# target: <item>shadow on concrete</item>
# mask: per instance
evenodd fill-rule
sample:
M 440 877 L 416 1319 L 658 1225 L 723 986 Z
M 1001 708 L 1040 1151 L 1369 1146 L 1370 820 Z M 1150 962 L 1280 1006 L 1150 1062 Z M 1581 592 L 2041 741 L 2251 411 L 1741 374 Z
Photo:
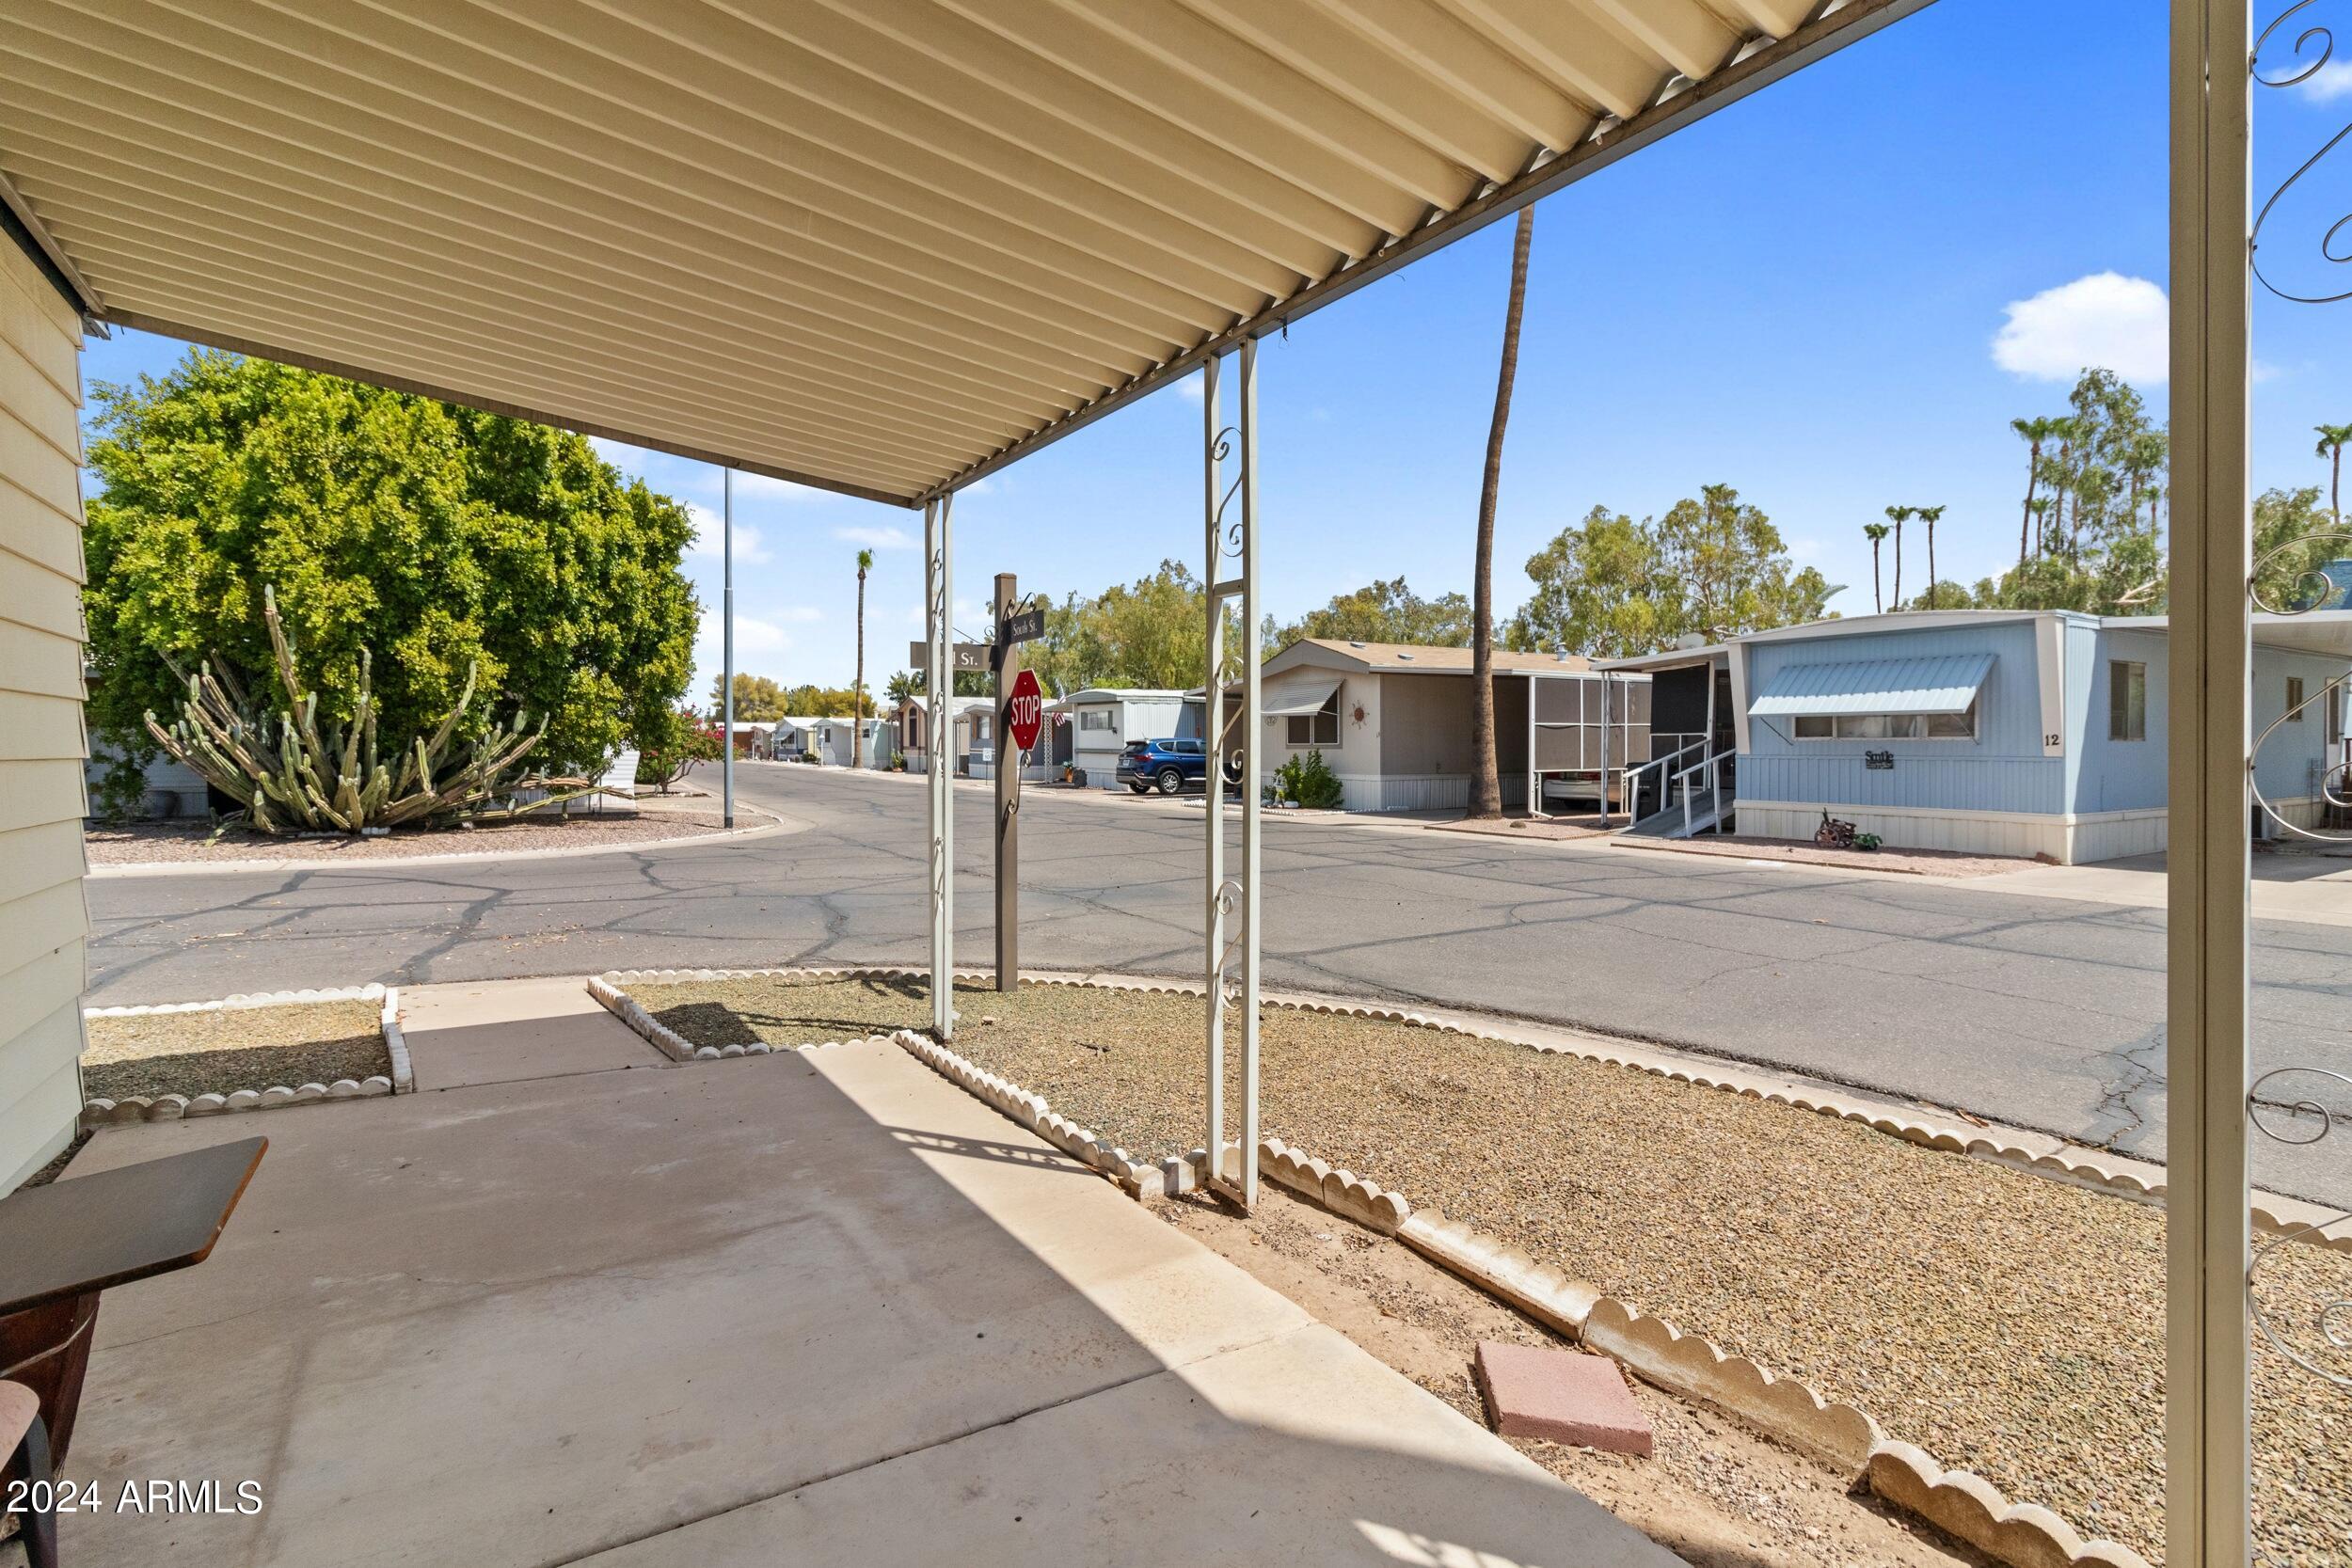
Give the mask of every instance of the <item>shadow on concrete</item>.
M 1324 1325 L 885 1045 L 499 1085 L 270 1116 L 271 1154 L 209 1263 L 108 1298 L 70 1475 L 111 1502 L 127 1481 L 260 1482 L 262 1513 L 77 1513 L 64 1524 L 68 1561 L 198 1564 L 695 1564 L 1060 1560 L 1665 1565 L 1675 1559 Z M 246 1117 L 102 1132 L 66 1177 L 250 1132 Z

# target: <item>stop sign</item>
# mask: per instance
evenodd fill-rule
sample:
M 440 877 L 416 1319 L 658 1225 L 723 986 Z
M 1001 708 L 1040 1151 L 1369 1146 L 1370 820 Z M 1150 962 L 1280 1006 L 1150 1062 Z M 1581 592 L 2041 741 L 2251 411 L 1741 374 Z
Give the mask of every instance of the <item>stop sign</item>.
M 1034 747 L 1041 729 L 1042 710 L 1041 689 L 1034 673 L 1025 668 L 1018 673 L 1008 699 L 1005 720 L 1006 727 L 1019 750 L 1026 752 Z

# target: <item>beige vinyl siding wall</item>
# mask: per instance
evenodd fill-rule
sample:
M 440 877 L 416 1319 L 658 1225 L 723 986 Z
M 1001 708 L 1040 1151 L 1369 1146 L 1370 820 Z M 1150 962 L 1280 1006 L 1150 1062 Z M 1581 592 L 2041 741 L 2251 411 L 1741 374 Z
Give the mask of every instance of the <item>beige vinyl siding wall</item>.
M 87 913 L 82 819 L 85 814 L 81 586 L 84 578 L 79 471 L 80 326 L 77 316 L 12 243 L 0 241 L 0 1194 L 13 1189 L 69 1142 L 79 1112 Z

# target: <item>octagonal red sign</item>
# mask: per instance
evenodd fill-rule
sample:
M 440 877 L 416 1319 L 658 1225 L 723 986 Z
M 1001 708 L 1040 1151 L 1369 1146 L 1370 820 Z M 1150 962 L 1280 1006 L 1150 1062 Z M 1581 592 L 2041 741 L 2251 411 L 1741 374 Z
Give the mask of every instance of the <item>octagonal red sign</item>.
M 1033 672 L 1024 668 L 1018 673 L 1007 702 L 1006 727 L 1018 749 L 1027 751 L 1033 748 L 1038 738 L 1041 723 L 1042 708 L 1041 689 Z

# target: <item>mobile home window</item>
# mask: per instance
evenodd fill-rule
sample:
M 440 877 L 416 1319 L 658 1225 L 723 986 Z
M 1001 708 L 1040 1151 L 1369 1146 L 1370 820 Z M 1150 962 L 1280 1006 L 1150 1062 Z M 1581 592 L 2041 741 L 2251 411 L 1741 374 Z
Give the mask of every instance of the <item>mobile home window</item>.
M 1311 715 L 1294 715 L 1287 720 L 1287 738 L 1290 746 L 1337 746 L 1339 739 L 1339 693 L 1336 688 L 1320 711 Z
M 1793 717 L 1793 733 L 1796 739 L 1973 739 L 1977 733 L 1977 708 L 1974 703 L 1963 713 L 1954 715 L 1883 714 L 1802 715 Z
M 2302 708 L 2305 699 L 2305 685 L 2302 677 L 2286 677 L 2286 712 L 2284 721 L 2299 723 L 2303 718 Z
M 1114 714 L 1108 709 L 1086 709 L 1081 711 L 1079 726 L 1082 731 L 1105 731 L 1114 728 Z
M 2138 661 L 2111 660 L 2109 664 L 2110 681 L 2110 739 L 2117 741 L 2140 741 L 2146 739 L 2146 665 Z

